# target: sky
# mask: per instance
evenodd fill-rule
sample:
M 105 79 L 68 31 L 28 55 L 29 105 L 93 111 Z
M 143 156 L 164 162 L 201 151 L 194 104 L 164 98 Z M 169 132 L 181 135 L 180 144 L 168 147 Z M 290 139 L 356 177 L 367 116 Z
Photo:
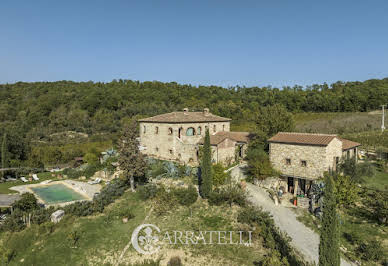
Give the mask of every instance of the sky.
M 114 79 L 127 79 L 145 81 L 175 82 L 195 85 L 246 86 L 272 86 L 277 87 L 341 81 L 362 81 L 367 79 L 388 77 L 388 1 L 384 0 L 333 0 L 318 1 L 306 0 L 228 1 L 199 0 L 157 1 L 80 0 L 44 1 L 1 0 L 0 5 L 0 83 L 13 83 L 19 81 L 50 81 L 63 80 L 108 82 Z

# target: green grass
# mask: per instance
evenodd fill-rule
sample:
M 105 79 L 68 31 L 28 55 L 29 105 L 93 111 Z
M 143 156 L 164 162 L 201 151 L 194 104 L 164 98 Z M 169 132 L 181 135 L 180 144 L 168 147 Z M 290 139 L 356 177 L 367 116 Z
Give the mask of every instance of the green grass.
M 35 225 L 19 233 L 5 234 L 0 234 L 0 245 L 6 242 L 9 249 L 16 251 L 16 255 L 9 265 L 114 265 L 125 246 L 129 243 L 133 230 L 139 225 L 145 223 L 155 224 L 163 231 L 171 231 L 176 230 L 183 231 L 238 230 L 235 223 L 236 219 L 236 207 L 231 208 L 227 206 L 208 206 L 205 200 L 199 200 L 192 206 L 192 215 L 188 208 L 176 206 L 166 215 L 161 217 L 150 211 L 152 205 L 151 201 L 142 202 L 135 193 L 126 192 L 120 199 L 106 208 L 103 214 L 81 218 L 76 218 L 66 215 L 62 221 L 54 226 L 50 223 L 39 226 Z M 241 245 L 178 245 L 163 247 L 161 252 L 156 257 L 142 256 L 137 253 L 132 246 L 125 253 L 121 265 L 135 264 L 148 259 L 156 260 L 160 255 L 165 260 L 178 253 L 185 265 L 212 264 L 249 265 L 269 251 L 262 246 L 262 239 L 253 239 L 254 246 L 248 247 Z M 126 209 L 130 209 L 134 216 L 128 223 L 123 223 L 121 218 L 116 213 L 122 213 Z M 73 230 L 80 234 L 79 242 L 73 247 L 68 236 Z M 234 241 L 239 241 L 238 236 L 234 236 Z M 53 230 L 50 234 L 50 226 L 53 226 Z
M 48 172 L 46 172 L 37 174 L 39 178 L 39 180 L 37 181 L 30 181 L 26 183 L 23 182 L 19 179 L 16 181 L 0 183 L 0 194 L 15 194 L 19 192 L 12 190 L 11 190 L 8 188 L 15 186 L 23 185 L 40 183 L 40 182 L 51 179 L 52 180 L 57 180 L 57 178 L 51 176 L 52 173 Z
M 377 171 L 375 175 L 371 177 L 367 177 L 363 178 L 364 183 L 362 185 L 366 187 L 367 188 L 376 190 L 381 191 L 388 191 L 388 173 L 380 171 Z

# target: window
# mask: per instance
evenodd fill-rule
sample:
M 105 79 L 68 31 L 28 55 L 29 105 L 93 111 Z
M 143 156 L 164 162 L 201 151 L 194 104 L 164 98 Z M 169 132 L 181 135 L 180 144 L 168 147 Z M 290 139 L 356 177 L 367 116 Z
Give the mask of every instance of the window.
M 213 131 L 216 132 L 216 125 L 213 125 Z
M 286 165 L 291 165 L 291 159 L 290 158 L 286 158 Z
M 201 135 L 201 127 L 198 127 L 197 131 L 197 135 Z
M 155 134 L 158 134 L 159 130 L 159 129 L 156 125 L 155 130 Z
M 187 129 L 186 132 L 186 136 L 191 136 L 195 135 L 195 131 L 194 128 L 191 127 Z
M 350 151 L 348 149 L 347 154 L 347 158 L 350 158 Z
M 301 166 L 303 167 L 307 167 L 307 161 L 303 160 L 301 162 Z
M 168 130 L 168 135 L 172 135 L 173 133 L 173 129 L 170 127 Z
M 159 148 L 157 147 L 155 147 L 155 151 L 158 152 L 159 150 Z
M 223 125 L 223 131 L 225 131 L 225 125 Z
M 170 149 L 169 150 L 170 155 L 173 155 L 173 151 L 174 150 Z
M 146 126 L 144 126 L 143 128 L 143 132 L 145 135 L 146 131 Z

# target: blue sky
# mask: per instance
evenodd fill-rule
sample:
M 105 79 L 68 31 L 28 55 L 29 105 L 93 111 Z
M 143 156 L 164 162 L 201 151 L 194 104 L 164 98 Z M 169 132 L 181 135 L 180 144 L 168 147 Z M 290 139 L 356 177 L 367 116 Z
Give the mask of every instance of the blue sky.
M 35 1 L 2 0 L 0 4 L 0 82 L 73 80 L 78 81 L 109 81 L 116 79 L 175 81 L 181 83 L 230 86 L 236 85 L 261 86 L 307 85 L 315 83 L 362 80 L 388 77 L 388 1 L 343 0 L 339 1 L 304 1 L 300 0 L 236 1 L 184 1 L 114 1 L 70 1 Z

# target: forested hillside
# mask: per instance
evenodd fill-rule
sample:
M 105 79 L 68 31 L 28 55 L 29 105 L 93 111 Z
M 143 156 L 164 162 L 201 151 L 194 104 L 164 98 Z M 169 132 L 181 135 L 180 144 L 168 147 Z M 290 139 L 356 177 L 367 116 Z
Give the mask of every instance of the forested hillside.
M 0 85 L 0 137 L 7 133 L 7 145 L 11 160 L 21 161 L 26 159 L 29 151 L 29 146 L 32 142 L 43 141 L 53 137 L 52 134 L 69 130 L 94 135 L 117 132 L 125 121 L 138 118 L 182 109 L 187 106 L 192 110 L 201 110 L 205 107 L 209 107 L 212 113 L 223 116 L 232 118 L 236 124 L 252 121 L 261 106 L 272 105 L 276 103 L 284 105 L 291 112 L 349 112 L 374 110 L 382 104 L 388 103 L 388 78 L 380 80 L 370 80 L 363 82 L 339 82 L 329 85 L 325 84 L 309 86 L 305 88 L 299 86 L 287 87 L 281 89 L 268 87 L 243 87 L 225 88 L 214 86 L 196 86 L 157 82 L 142 82 L 127 80 L 117 80 L 107 83 L 61 81 L 55 82 L 43 82 L 6 84 Z

